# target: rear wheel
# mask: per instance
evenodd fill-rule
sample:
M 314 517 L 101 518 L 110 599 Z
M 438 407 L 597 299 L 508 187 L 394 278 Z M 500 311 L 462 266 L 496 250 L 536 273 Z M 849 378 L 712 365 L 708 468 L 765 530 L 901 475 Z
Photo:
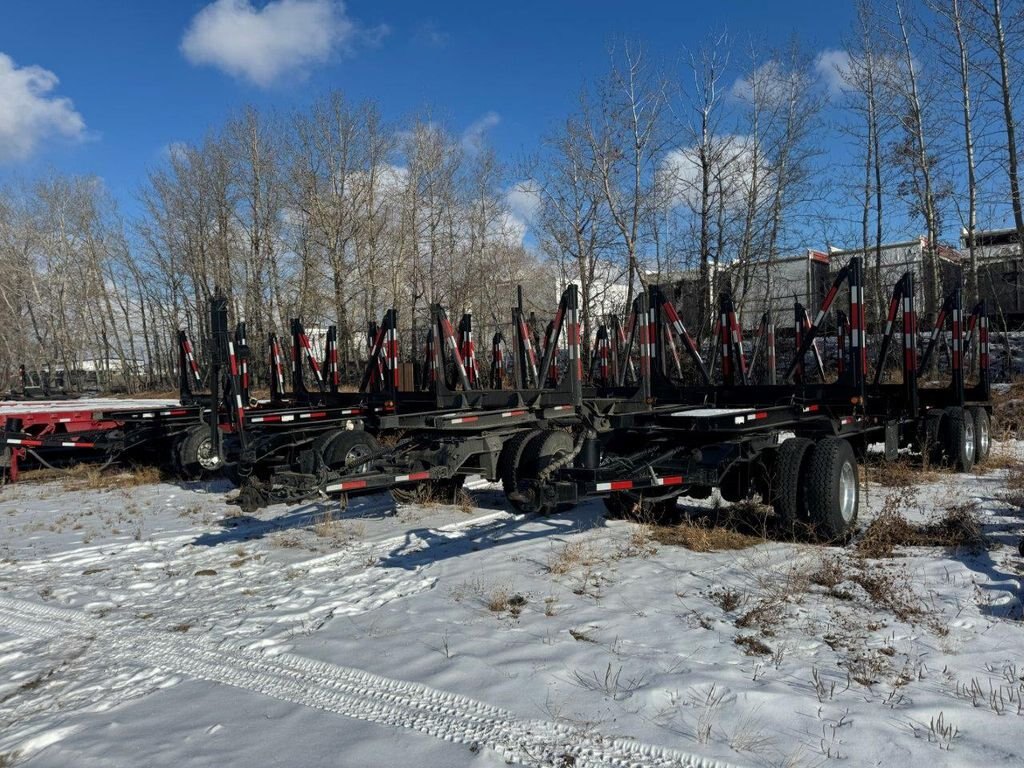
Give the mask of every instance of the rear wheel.
M 784 532 L 792 532 L 798 522 L 806 522 L 805 516 L 802 512 L 803 504 L 803 490 L 801 482 L 804 468 L 809 453 L 814 447 L 813 441 L 807 438 L 793 437 L 784 441 L 777 450 L 774 466 L 774 481 L 771 485 L 770 493 L 771 503 L 777 519 L 780 530 Z
M 563 430 L 546 430 L 534 435 L 525 445 L 520 455 L 517 471 L 517 479 L 536 479 L 554 463 L 572 453 L 574 446 L 573 437 Z M 557 509 L 569 508 L 573 505 L 558 505 L 544 504 L 537 510 L 539 514 L 549 514 Z
M 192 427 L 180 437 L 176 445 L 175 455 L 178 473 L 185 479 L 199 479 L 219 471 L 224 466 L 223 458 L 218 454 L 217 449 L 212 439 L 209 426 L 203 425 L 197 425 Z
M 517 487 L 520 466 L 525 448 L 530 441 L 536 437 L 544 433 L 540 430 L 525 430 L 513 434 L 506 439 L 499 457 L 498 468 L 503 490 L 511 505 L 518 511 L 524 511 L 521 503 L 511 498 Z
M 979 463 L 987 459 L 990 453 L 991 445 L 991 421 L 987 410 L 982 407 L 973 407 L 967 410 L 974 422 L 975 434 L 975 462 Z
M 945 409 L 945 428 L 942 441 L 945 454 L 949 462 L 955 469 L 965 472 L 970 471 L 975 461 L 976 443 L 975 421 L 972 414 L 959 406 L 952 406 Z
M 367 458 L 380 449 L 380 444 L 373 436 L 361 430 L 335 430 L 319 437 L 314 443 L 314 447 L 318 450 L 325 465 L 332 470 L 340 470 L 345 469 L 358 472 L 368 469 L 368 463 L 359 463 L 359 459 Z
M 808 516 L 817 536 L 827 542 L 845 541 L 852 532 L 857 519 L 859 503 L 858 469 L 854 450 L 847 440 L 835 437 L 829 437 L 817 443 L 811 452 L 804 471 L 806 493 L 805 497 Z

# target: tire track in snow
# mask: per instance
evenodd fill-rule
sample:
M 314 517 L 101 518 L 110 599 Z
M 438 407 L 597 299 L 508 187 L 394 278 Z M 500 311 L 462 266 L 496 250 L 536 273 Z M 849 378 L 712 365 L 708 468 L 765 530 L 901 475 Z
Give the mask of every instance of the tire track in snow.
M 347 717 L 421 732 L 443 740 L 492 749 L 507 761 L 529 766 L 565 765 L 625 768 L 728 768 L 726 763 L 616 737 L 604 737 L 594 732 L 552 722 L 523 719 L 506 710 L 420 684 L 391 679 L 360 670 L 308 659 L 292 654 L 269 656 L 240 649 L 212 648 L 202 640 L 118 625 L 74 610 L 0 597 L 0 630 L 44 640 L 71 635 L 97 638 L 92 645 L 102 653 L 96 661 L 108 664 L 139 663 L 193 678 L 219 683 Z

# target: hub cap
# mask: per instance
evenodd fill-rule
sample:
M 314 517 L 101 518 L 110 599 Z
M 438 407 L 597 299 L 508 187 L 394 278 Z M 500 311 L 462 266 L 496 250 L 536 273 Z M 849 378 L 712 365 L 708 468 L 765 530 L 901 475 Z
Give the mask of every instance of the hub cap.
M 197 461 L 204 470 L 210 471 L 219 468 L 221 464 L 221 457 L 214 451 L 211 439 L 207 438 L 198 446 L 197 453 Z
M 368 446 L 362 445 L 355 445 L 346 453 L 345 460 L 346 467 L 354 468 L 358 471 L 363 471 L 366 467 L 365 463 L 355 466 L 356 460 L 369 456 L 371 452 Z
M 964 452 L 966 460 L 972 464 L 975 456 L 975 429 L 973 420 L 968 413 L 964 421 Z
M 987 456 L 989 449 L 990 439 L 989 430 L 987 424 L 983 421 L 979 426 L 977 438 L 979 452 L 981 456 Z
M 839 480 L 839 490 L 840 514 L 846 523 L 852 522 L 856 511 L 857 485 L 856 472 L 854 466 L 849 462 L 845 462 L 842 467 Z

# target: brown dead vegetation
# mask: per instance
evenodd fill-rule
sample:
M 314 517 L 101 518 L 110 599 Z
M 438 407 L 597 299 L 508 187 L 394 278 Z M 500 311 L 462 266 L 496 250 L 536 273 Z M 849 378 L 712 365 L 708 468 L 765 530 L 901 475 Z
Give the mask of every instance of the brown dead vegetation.
M 914 623 L 928 614 L 928 607 L 921 596 L 911 588 L 912 581 L 904 570 L 887 565 L 870 562 L 867 558 L 835 555 L 823 558 L 819 568 L 810 575 L 811 583 L 825 588 L 830 596 L 842 600 L 850 600 L 855 597 L 848 585 L 855 584 L 862 588 L 874 605 L 888 609 L 900 620 Z
M 975 552 L 982 551 L 989 546 L 976 511 L 976 504 L 953 505 L 926 523 L 911 523 L 898 511 L 884 510 L 868 526 L 856 543 L 856 551 L 862 556 L 876 559 L 893 557 L 897 547 L 931 547 L 960 548 Z
M 1005 389 L 1000 388 L 992 393 L 993 408 L 992 412 L 993 434 L 1004 437 L 1015 438 L 1024 431 L 1024 382 L 1015 382 Z
M 764 538 L 746 533 L 724 524 L 716 525 L 704 520 L 686 520 L 677 525 L 669 526 L 651 526 L 651 538 L 664 545 L 681 546 L 696 552 L 708 552 L 746 549 L 764 542 Z
M 18 482 L 44 482 L 57 480 L 62 481 L 69 490 L 102 490 L 114 488 L 127 488 L 158 483 L 164 478 L 159 468 L 151 466 L 104 468 L 87 464 L 80 464 L 64 469 L 42 469 L 23 472 Z
M 938 473 L 922 465 L 920 461 L 906 457 L 902 457 L 895 460 L 887 460 L 871 461 L 866 463 L 864 468 L 867 479 L 884 487 L 896 488 L 912 486 L 924 482 L 930 482 L 939 477 Z
M 590 567 L 602 561 L 599 554 L 588 540 L 567 541 L 559 550 L 553 552 L 546 565 L 547 572 L 554 575 L 564 575 L 578 568 Z

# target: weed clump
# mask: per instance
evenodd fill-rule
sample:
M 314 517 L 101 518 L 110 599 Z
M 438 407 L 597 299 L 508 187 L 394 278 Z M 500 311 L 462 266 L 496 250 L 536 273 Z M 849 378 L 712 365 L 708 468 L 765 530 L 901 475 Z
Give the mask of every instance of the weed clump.
M 974 504 L 962 504 L 949 507 L 941 514 L 924 524 L 910 523 L 900 512 L 884 511 L 870 523 L 856 545 L 857 552 L 862 556 L 876 559 L 892 557 L 897 547 L 934 547 L 957 548 L 978 552 L 987 548 L 988 541 L 984 533 Z
M 747 549 L 764 542 L 763 538 L 738 531 L 727 526 L 705 524 L 701 521 L 685 521 L 675 526 L 651 526 L 651 538 L 664 545 L 681 546 L 696 552 L 706 552 Z

